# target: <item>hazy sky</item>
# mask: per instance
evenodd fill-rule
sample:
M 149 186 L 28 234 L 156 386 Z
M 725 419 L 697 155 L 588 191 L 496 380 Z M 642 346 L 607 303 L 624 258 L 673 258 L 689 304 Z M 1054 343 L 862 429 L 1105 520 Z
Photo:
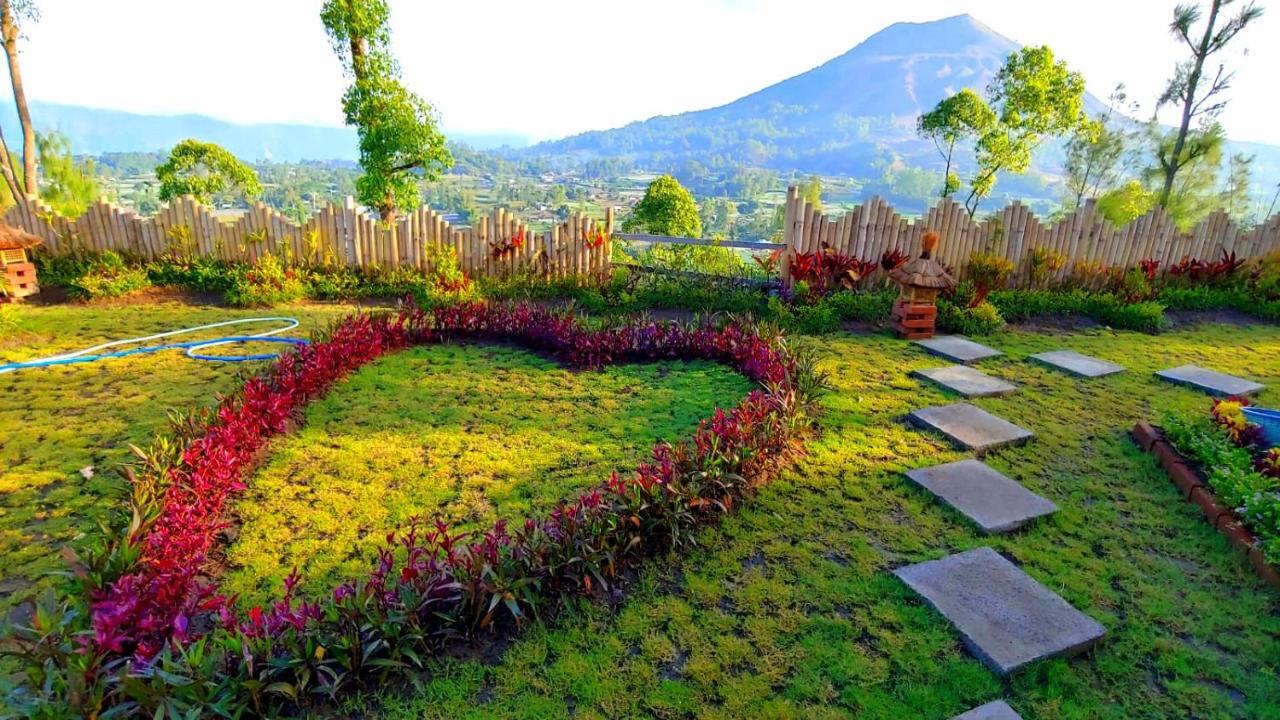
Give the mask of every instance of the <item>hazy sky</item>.
M 967 12 L 1008 37 L 1025 44 L 1048 43 L 1087 79 L 1090 91 L 1103 98 L 1117 82 L 1124 82 L 1147 114 L 1183 49 L 1166 32 L 1174 0 L 897 0 L 435 0 L 392 0 L 393 43 L 407 84 L 438 107 L 446 128 L 473 132 L 510 131 L 541 138 L 621 125 L 632 120 L 718 105 L 822 63 L 894 21 L 922 21 Z M 201 113 L 239 122 L 276 121 L 340 125 L 339 99 L 345 83 L 318 18 L 320 0 L 38 0 L 43 17 L 27 30 L 22 62 L 30 98 L 151 113 Z M 1228 58 L 1238 72 L 1223 121 L 1232 138 L 1280 144 L 1280 96 L 1275 89 L 1280 53 L 1280 2 L 1263 1 L 1269 12 L 1241 37 L 1249 55 Z

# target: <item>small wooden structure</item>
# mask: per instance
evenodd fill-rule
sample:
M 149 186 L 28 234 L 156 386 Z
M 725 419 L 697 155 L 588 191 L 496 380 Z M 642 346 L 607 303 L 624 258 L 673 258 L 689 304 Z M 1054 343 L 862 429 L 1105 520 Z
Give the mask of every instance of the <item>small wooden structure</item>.
M 41 239 L 22 230 L 0 222 L 0 266 L 3 270 L 3 276 L 0 280 L 0 302 L 22 298 L 38 293 L 39 289 L 36 279 L 36 270 L 28 255 L 29 250 L 42 243 Z
M 919 257 L 890 272 L 890 278 L 900 286 L 900 293 L 893 306 L 892 317 L 895 329 L 906 339 L 925 339 L 933 336 L 936 322 L 936 298 L 939 291 L 955 287 L 956 281 L 937 260 L 932 257 L 939 241 L 938 233 L 927 231 L 922 237 L 923 251 Z

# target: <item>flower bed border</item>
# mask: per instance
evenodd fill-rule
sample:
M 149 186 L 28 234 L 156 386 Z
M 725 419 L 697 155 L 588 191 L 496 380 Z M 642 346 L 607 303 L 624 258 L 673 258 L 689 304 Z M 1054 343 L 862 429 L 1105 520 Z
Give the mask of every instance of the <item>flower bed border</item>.
M 1212 489 L 1200 477 L 1193 463 L 1180 453 L 1166 438 L 1161 429 L 1145 420 L 1139 420 L 1131 431 L 1131 437 L 1140 448 L 1155 456 L 1185 500 L 1200 507 L 1206 520 L 1228 540 L 1230 545 L 1246 556 L 1259 578 L 1276 589 L 1280 589 L 1280 571 L 1273 565 L 1267 562 L 1262 552 L 1256 545 L 1253 533 L 1243 524 L 1232 510 L 1220 504 Z

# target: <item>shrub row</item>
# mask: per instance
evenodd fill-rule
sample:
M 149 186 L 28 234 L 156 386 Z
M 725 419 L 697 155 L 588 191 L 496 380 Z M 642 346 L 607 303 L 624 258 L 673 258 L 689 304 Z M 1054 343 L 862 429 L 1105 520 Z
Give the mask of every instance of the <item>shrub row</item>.
M 531 307 L 473 303 L 427 309 L 408 307 L 393 316 L 355 316 L 339 324 L 328 338 L 283 357 L 212 411 L 178 418 L 174 434 L 152 444 L 133 473 L 132 523 L 74 560 L 79 591 L 41 604 L 30 627 L 12 629 L 7 645 L 24 663 L 28 681 L 16 701 L 34 716 L 274 715 L 337 700 L 343 693 L 426 671 L 429 660 L 449 642 L 473 637 L 482 630 L 510 631 L 532 616 L 546 616 L 567 605 L 615 591 L 624 571 L 646 556 L 682 549 L 694 542 L 693 531 L 729 511 L 799 449 L 822 380 L 773 333 L 741 323 L 682 325 L 635 321 L 592 330 L 573 317 Z M 730 365 L 761 385 L 737 406 L 703 421 L 690 441 L 655 445 L 651 459 L 630 475 L 618 475 L 545 515 L 510 526 L 501 521 L 481 535 L 456 534 L 444 523 L 414 522 L 404 533 L 390 533 L 373 570 L 312 599 L 302 599 L 298 574 L 291 575 L 278 602 L 242 613 L 200 573 L 225 521 L 228 499 L 243 488 L 244 474 L 268 438 L 285 431 L 298 409 L 355 368 L 399 347 L 457 340 L 509 341 L 550 354 L 572 367 L 592 368 L 611 363 L 671 359 L 706 359 Z

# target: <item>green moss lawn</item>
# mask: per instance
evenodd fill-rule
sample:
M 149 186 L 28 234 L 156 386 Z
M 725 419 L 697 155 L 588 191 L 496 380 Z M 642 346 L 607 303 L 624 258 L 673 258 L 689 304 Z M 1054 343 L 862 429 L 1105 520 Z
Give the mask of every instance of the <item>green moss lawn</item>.
M 701 534 L 701 550 L 650 566 L 622 605 L 528 629 L 495 664 L 465 658 L 442 662 L 420 689 L 392 689 L 362 699 L 347 710 L 388 718 L 845 718 L 944 718 L 1001 697 L 1027 718 L 1280 718 L 1280 601 L 1125 435 L 1137 418 L 1207 410 L 1207 396 L 1151 378 L 1153 370 L 1192 361 L 1269 384 L 1262 401 L 1280 403 L 1280 327 L 1199 324 L 1154 336 L 1101 330 L 1052 334 L 1010 331 L 985 340 L 1008 353 L 979 367 L 1021 385 L 1016 395 L 974 402 L 1038 433 L 1030 444 L 993 453 L 987 462 L 1058 504 L 1060 513 L 1010 536 L 985 537 L 901 477 L 902 470 L 963 457 L 939 439 L 904 425 L 910 409 L 955 399 L 908 376 L 910 370 L 943 363 L 885 334 L 796 339 L 818 351 L 833 383 L 821 431 L 797 466 L 724 523 Z M 537 510 L 637 458 L 654 438 L 685 434 L 712 405 L 731 403 L 746 386 L 721 370 L 693 365 L 618 368 L 606 373 L 567 373 L 529 354 L 505 348 L 448 347 L 411 351 L 369 366 L 308 411 L 307 428 L 276 443 L 241 510 L 245 522 L 233 547 L 230 580 L 253 593 L 288 569 L 268 548 L 326 574 L 361 554 L 359 536 L 375 537 L 410 512 L 444 512 L 466 524 Z M 212 401 L 212 393 L 234 387 L 234 369 L 163 356 L 88 367 L 0 376 L 0 580 L 12 599 L 29 592 L 39 572 L 58 567 L 57 547 L 85 530 L 121 496 L 109 467 L 128 458 L 123 442 L 142 442 L 165 425 L 165 408 Z M 892 568 L 982 545 L 992 545 L 1107 628 L 1107 637 L 1084 657 L 1040 663 L 1003 682 L 965 652 L 955 632 L 889 573 Z M 232 311 L 170 306 L 24 308 L 17 333 L 0 338 L 0 359 L 14 359 L 64 350 L 88 341 L 228 317 Z M 1062 347 L 1125 364 L 1127 374 L 1082 381 L 1024 360 L 1029 354 Z M 337 307 L 296 310 L 311 326 L 335 316 Z M 89 481 L 77 472 L 90 464 L 98 471 Z
M 410 349 L 365 367 L 322 400 L 308 407 L 303 429 L 272 444 L 269 458 L 235 508 L 243 527 L 227 555 L 231 569 L 224 587 L 249 604 L 277 595 L 284 578 L 296 565 L 311 589 L 326 591 L 342 580 L 366 571 L 387 530 L 404 527 L 411 516 L 447 518 L 459 531 L 489 526 L 497 518 L 523 519 L 606 479 L 611 471 L 627 472 L 646 459 L 655 441 L 686 437 L 717 407 L 732 407 L 752 386 L 745 378 L 718 364 L 673 362 L 609 367 L 597 372 L 573 372 L 525 351 L 507 347 L 454 345 Z

